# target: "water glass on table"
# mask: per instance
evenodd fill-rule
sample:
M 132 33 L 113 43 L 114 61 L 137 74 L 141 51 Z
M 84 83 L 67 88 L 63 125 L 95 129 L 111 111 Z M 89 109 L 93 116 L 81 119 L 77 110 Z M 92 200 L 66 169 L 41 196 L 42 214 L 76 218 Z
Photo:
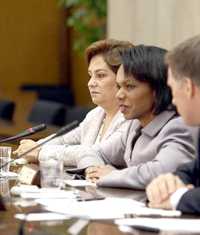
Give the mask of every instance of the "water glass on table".
M 10 195 L 9 180 L 6 178 L 0 178 L 0 195 L 5 198 L 9 198 L 10 196 Z
M 7 146 L 0 146 L 0 176 L 7 176 L 5 175 L 9 173 L 9 171 L 10 167 L 11 155 L 12 148 Z
M 46 188 L 61 188 L 63 184 L 63 161 L 62 152 L 58 150 L 56 151 L 51 151 L 45 150 L 47 151 L 43 151 L 42 156 L 40 156 L 39 161 L 40 168 L 41 182 L 41 187 Z

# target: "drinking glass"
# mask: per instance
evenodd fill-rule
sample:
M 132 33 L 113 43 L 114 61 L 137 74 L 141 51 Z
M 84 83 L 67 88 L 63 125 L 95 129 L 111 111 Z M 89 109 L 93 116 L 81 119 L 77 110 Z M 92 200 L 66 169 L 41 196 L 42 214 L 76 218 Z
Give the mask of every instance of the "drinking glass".
M 63 159 L 61 151 L 50 151 L 46 150 L 45 153 L 43 150 L 43 156 L 39 158 L 40 169 L 41 181 L 41 187 L 48 188 L 60 188 L 62 187 L 63 179 Z
M 0 175 L 6 175 L 6 173 L 10 173 L 9 172 L 11 157 L 11 149 L 12 151 L 11 147 L 5 146 L 0 146 Z

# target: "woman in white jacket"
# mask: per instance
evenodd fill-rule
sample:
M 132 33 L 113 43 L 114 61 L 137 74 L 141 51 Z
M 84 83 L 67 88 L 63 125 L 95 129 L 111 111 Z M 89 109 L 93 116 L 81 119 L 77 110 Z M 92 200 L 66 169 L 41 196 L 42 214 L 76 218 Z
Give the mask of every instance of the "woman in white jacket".
M 85 53 L 88 66 L 88 71 L 89 77 L 88 86 L 93 103 L 98 106 L 89 112 L 77 128 L 62 136 L 50 142 L 41 149 L 37 149 L 26 156 L 26 160 L 29 162 L 37 162 L 39 155 L 46 151 L 57 152 L 59 148 L 63 153 L 65 165 L 75 165 L 74 156 L 77 145 L 91 146 L 97 143 L 101 143 L 114 135 L 121 135 L 122 131 L 125 131 L 129 124 L 118 110 L 119 110 L 116 97 L 117 90 L 116 81 L 116 74 L 119 67 L 118 58 L 118 51 L 132 46 L 132 44 L 128 42 L 109 39 L 107 40 L 101 40 L 92 44 L 87 48 Z M 21 141 L 19 146 L 14 153 L 18 155 L 35 146 L 38 143 L 29 139 L 25 139 Z M 114 62 L 116 59 L 116 65 L 110 64 L 110 57 Z

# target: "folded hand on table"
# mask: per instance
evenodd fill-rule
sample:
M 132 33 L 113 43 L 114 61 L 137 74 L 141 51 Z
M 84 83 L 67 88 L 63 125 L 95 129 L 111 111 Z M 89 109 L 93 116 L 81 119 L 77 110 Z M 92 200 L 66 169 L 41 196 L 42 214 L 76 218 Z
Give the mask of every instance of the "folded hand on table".
M 20 146 L 19 144 L 18 148 L 12 153 L 15 154 L 18 156 L 29 150 L 38 144 L 34 141 L 30 139 L 25 139 L 20 141 Z M 23 157 L 29 162 L 34 163 L 38 163 L 38 159 L 40 148 L 36 148 L 36 149 L 32 151 L 25 156 Z
M 164 174 L 159 176 L 156 178 L 147 186 L 146 191 L 149 202 L 149 206 L 153 208 L 172 209 L 172 206 L 170 202 L 170 196 L 174 193 L 179 189 L 181 188 L 185 188 L 185 187 L 189 189 L 193 188 L 193 185 L 190 184 L 186 185 L 183 183 L 179 177 L 173 174 L 169 173 L 168 174 Z
M 86 178 L 88 180 L 95 183 L 102 177 L 105 176 L 115 169 L 113 166 L 109 165 L 105 165 L 101 166 L 92 166 L 87 168 L 85 172 Z

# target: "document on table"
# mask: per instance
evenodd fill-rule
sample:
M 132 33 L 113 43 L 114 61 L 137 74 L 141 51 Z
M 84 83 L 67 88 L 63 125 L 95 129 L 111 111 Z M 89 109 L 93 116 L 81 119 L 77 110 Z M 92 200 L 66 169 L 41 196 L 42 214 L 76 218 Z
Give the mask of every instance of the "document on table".
M 131 199 L 117 198 L 106 198 L 102 200 L 83 201 L 69 200 L 56 200 L 56 201 L 49 199 L 48 201 L 44 199 L 37 200 L 37 202 L 45 206 L 45 210 L 46 209 L 53 212 L 70 215 L 70 216 L 75 217 L 79 217 L 91 219 L 109 219 L 124 218 L 124 215 L 127 214 L 131 213 L 135 210 L 139 210 L 137 209 L 140 208 L 144 207 L 144 204 L 140 202 Z
M 35 185 L 19 185 L 17 186 L 18 185 L 14 186 L 10 189 L 11 194 L 15 195 L 19 195 L 19 196 L 23 193 L 28 193 L 39 192 L 40 188 Z
M 45 199 L 40 199 L 36 202 L 43 205 L 47 210 L 58 213 L 65 214 L 69 215 L 73 217 L 79 217 L 91 219 L 113 219 L 129 217 L 133 216 L 151 216 L 155 217 L 156 216 L 173 217 L 182 215 L 180 211 L 169 210 L 155 209 L 147 208 L 144 203 L 139 202 L 131 199 L 123 198 L 115 198 L 109 197 L 102 200 L 80 201 L 75 200 L 77 199 L 51 199 L 47 200 Z
M 116 220 L 115 223 L 122 227 L 125 226 L 130 226 L 134 228 L 139 228 L 147 230 L 155 229 L 155 230 L 183 232 L 193 233 L 200 232 L 200 219 L 190 219 L 172 218 L 134 218 L 130 219 L 124 219 Z
M 175 210 L 170 210 L 156 209 L 145 207 L 141 208 L 139 208 L 135 209 L 132 213 L 128 214 L 126 214 L 126 217 L 129 218 L 136 216 L 147 216 L 154 217 L 158 216 L 163 217 L 178 217 L 182 215 L 181 211 Z
M 92 186 L 96 186 L 96 184 L 86 180 L 64 180 L 64 183 L 67 185 L 74 187 L 81 187 Z
M 33 213 L 25 214 L 21 213 L 15 214 L 15 218 L 17 219 L 29 221 L 50 221 L 54 220 L 52 221 L 59 220 L 65 220 L 70 218 L 69 216 L 56 213 L 53 213 L 47 212 L 45 213 Z
M 17 178 L 18 176 L 18 174 L 14 172 L 8 171 L 10 172 L 1 172 L 0 174 L 0 178 Z
M 56 189 L 50 188 L 42 188 L 37 191 L 33 192 L 28 192 L 22 193 L 19 195 L 23 198 L 28 199 L 35 199 L 42 198 L 46 199 L 51 198 L 51 199 L 64 198 L 72 199 L 77 197 L 76 193 L 73 191 L 68 191 Z

